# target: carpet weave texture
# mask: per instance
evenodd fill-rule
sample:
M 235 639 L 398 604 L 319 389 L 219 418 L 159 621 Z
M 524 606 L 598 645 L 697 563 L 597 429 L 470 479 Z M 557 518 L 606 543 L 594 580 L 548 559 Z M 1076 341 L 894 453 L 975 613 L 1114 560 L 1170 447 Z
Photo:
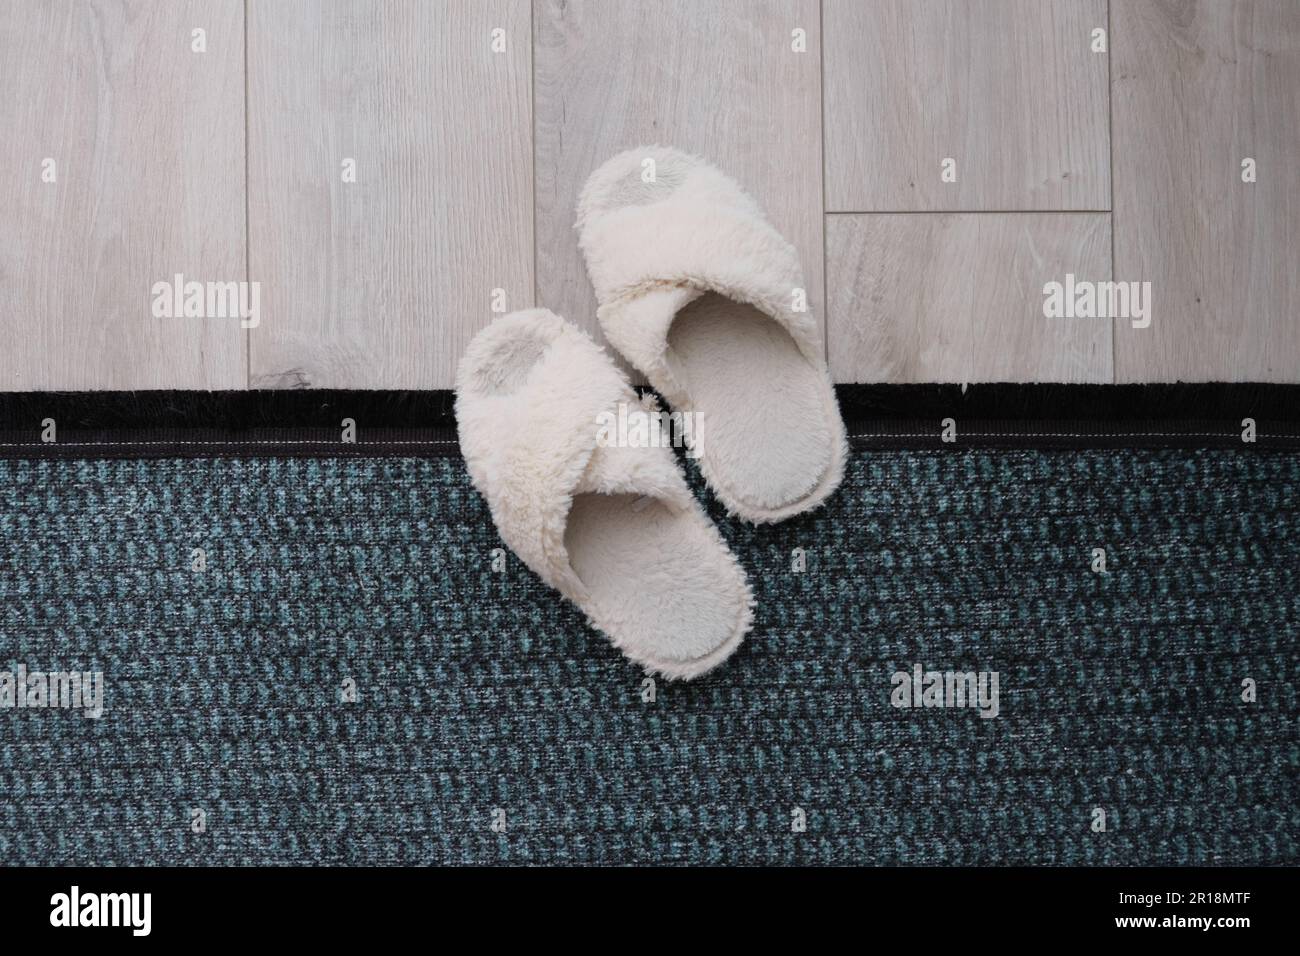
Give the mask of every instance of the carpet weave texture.
M 650 683 L 506 551 L 458 458 L 198 458 L 0 461 L 0 669 L 103 671 L 106 709 L 98 720 L 53 707 L 0 710 L 0 864 L 1294 864 L 1300 862 L 1300 455 L 1243 451 L 1121 450 L 855 451 L 842 489 L 822 511 L 773 527 L 749 528 L 709 510 L 751 576 L 758 604 L 755 629 L 732 661 L 696 683 Z M 892 674 L 923 669 L 998 672 L 1000 712 L 892 706 Z M 1095 548 L 1105 549 L 1106 573 L 1094 572 Z

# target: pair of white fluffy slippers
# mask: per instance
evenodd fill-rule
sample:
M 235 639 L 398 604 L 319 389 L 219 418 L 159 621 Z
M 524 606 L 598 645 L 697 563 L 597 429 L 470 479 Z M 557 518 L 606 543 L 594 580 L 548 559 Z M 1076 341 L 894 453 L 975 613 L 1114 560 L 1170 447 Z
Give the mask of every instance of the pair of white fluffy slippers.
M 459 367 L 456 410 L 461 445 L 474 486 L 486 499 L 502 539 L 541 579 L 572 601 L 628 658 L 654 673 L 689 680 L 717 666 L 735 651 L 753 622 L 753 598 L 743 569 L 693 496 L 666 435 L 684 437 L 710 489 L 733 515 L 755 523 L 779 521 L 818 507 L 840 482 L 848 445 L 815 324 L 806 308 L 797 255 L 738 184 L 704 161 L 669 148 L 628 150 L 594 172 L 580 197 L 577 228 L 599 304 L 598 319 L 606 337 L 678 414 L 657 432 L 661 440 L 631 439 L 610 423 L 664 418 L 651 401 L 640 401 L 622 371 L 584 332 L 543 308 L 507 314 L 476 335 Z

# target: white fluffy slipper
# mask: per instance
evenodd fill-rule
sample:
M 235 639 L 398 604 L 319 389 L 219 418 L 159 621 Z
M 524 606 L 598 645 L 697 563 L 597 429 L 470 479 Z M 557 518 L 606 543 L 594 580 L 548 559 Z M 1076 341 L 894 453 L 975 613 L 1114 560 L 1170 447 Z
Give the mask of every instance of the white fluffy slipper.
M 572 601 L 632 660 L 666 677 L 693 678 L 723 661 L 738 647 L 752 620 L 752 597 L 743 570 L 693 496 L 667 442 L 638 448 L 609 442 L 602 413 L 651 414 L 608 355 L 583 332 L 545 309 L 532 309 L 501 317 L 474 337 L 458 370 L 456 414 L 461 447 L 474 485 L 485 498 L 504 542 L 543 580 Z
M 636 367 L 677 412 L 692 413 L 696 454 L 706 481 L 731 513 L 757 523 L 780 520 L 817 507 L 840 483 L 848 446 L 823 353 L 822 340 L 810 311 L 796 311 L 804 286 L 795 249 L 768 223 L 758 205 L 734 181 L 703 160 L 670 148 L 643 147 L 616 155 L 592 174 L 579 200 L 577 229 L 599 305 L 598 316 L 608 341 Z

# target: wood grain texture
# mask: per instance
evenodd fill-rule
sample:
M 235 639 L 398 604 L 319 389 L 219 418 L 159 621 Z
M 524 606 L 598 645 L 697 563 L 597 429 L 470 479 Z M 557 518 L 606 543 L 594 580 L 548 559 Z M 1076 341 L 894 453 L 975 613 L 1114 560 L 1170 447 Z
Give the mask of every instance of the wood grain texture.
M 1104 0 L 824 0 L 826 205 L 828 211 L 904 211 L 1109 210 L 1107 55 L 1090 50 L 1091 30 L 1106 27 L 1107 11 Z M 941 164 L 947 157 L 956 160 L 956 182 L 941 181 Z
M 1109 383 L 1112 379 L 1110 321 L 1095 319 L 1047 319 L 1043 313 L 1043 285 L 1073 275 L 1098 282 L 1109 278 L 1110 248 L 1109 216 L 1104 213 L 959 213 L 829 215 L 827 229 L 829 353 L 832 374 L 836 382 L 957 382 L 1032 381 Z
M 817 0 L 651 0 L 629 3 L 594 0 L 537 0 L 535 5 L 536 57 L 535 88 L 538 280 L 539 302 L 597 335 L 596 306 L 573 226 L 578 195 L 589 174 L 613 154 L 639 145 L 659 143 L 701 155 L 738 180 L 763 207 L 771 222 L 799 251 L 813 313 L 821 318 L 823 297 L 819 12 Z M 807 53 L 792 50 L 793 30 L 805 30 Z
M 493 289 L 503 290 L 506 310 L 533 305 L 531 27 L 528 0 L 354 0 L 345 4 L 280 0 L 250 4 L 249 42 L 250 208 L 250 271 L 263 284 L 263 324 L 251 334 L 251 384 L 264 387 L 448 388 L 454 383 L 455 365 L 472 335 L 493 318 Z M 344 183 L 342 163 L 356 161 L 356 182 Z M 505 52 L 492 51 L 493 30 L 504 30 Z
M 1152 281 L 1153 315 L 1149 329 L 1116 326 L 1116 381 L 1245 380 L 1300 382 L 1300 21 L 1300 4 L 1292 0 L 1215 0 L 1211 2 L 1128 1 L 1114 4 L 1115 264 L 1117 278 Z M 1246 156 L 1256 161 L 1257 182 L 1243 183 L 1241 163 Z
M 156 319 L 151 311 L 153 285 L 181 273 L 190 281 L 239 281 L 245 279 L 243 72 L 243 4 L 238 0 L 180 0 L 163 4 L 142 0 L 14 0 L 0 4 L 0 316 L 0 390 L 242 387 L 246 382 L 245 333 L 237 319 Z M 192 29 L 206 30 L 206 53 L 191 52 Z M 56 182 L 42 181 L 45 159 L 55 161 Z

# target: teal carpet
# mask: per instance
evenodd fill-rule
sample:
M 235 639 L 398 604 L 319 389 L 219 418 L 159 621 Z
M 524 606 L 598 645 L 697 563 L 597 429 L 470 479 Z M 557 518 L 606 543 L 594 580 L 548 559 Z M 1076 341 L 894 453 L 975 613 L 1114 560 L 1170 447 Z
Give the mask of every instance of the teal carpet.
M 0 709 L 0 864 L 788 863 L 793 864 L 1295 864 L 1300 862 L 1300 664 L 1300 454 L 1171 450 L 855 452 L 843 489 L 822 512 L 775 527 L 746 528 L 713 514 L 751 575 L 759 604 L 754 632 L 733 660 L 697 683 L 650 685 L 512 556 L 493 563 L 499 540 L 458 459 L 209 459 L 0 461 L 0 670 L 103 672 L 103 716 L 47 706 Z M 895 707 L 893 674 L 922 670 L 998 672 L 998 716 L 967 707 Z M 1094 548 L 1105 549 L 1107 573 L 1093 572 Z

